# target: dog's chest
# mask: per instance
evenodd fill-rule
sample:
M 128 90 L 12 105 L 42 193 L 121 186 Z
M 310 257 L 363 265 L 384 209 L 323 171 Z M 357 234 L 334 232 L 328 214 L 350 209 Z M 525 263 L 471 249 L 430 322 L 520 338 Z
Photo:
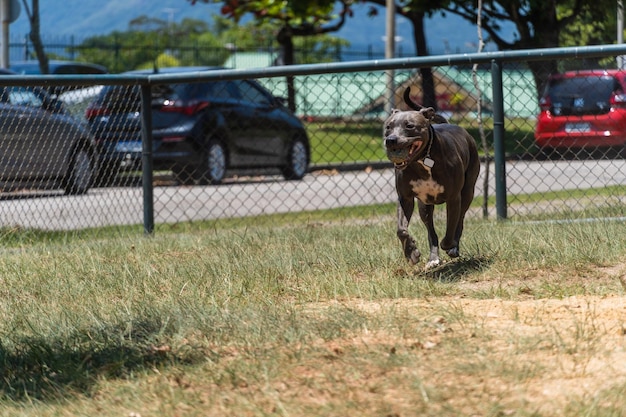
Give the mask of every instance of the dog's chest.
M 428 170 L 428 174 L 410 180 L 409 182 L 412 191 L 416 198 L 426 204 L 438 204 L 445 190 L 444 186 L 436 181 Z

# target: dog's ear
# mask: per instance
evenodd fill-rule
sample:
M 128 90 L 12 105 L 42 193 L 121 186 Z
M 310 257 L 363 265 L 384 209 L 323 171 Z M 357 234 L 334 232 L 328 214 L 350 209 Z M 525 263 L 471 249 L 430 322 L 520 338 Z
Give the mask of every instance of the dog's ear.
M 427 120 L 432 121 L 435 116 L 435 112 L 434 108 L 430 107 L 428 107 L 420 110 L 420 112 Z

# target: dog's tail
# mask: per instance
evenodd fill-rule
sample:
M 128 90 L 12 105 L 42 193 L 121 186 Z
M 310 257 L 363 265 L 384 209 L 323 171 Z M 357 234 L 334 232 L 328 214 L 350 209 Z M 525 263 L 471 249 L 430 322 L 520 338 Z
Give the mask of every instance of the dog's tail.
M 421 111 L 424 107 L 412 101 L 410 96 L 411 88 L 410 86 L 404 90 L 403 98 L 408 107 L 416 111 Z M 438 124 L 447 124 L 448 120 L 444 117 L 436 113 L 433 117 L 432 122 Z
M 403 98 L 405 102 L 410 108 L 414 110 L 419 111 L 424 107 L 418 104 L 413 102 L 410 96 L 411 88 L 410 86 L 405 89 L 403 96 Z

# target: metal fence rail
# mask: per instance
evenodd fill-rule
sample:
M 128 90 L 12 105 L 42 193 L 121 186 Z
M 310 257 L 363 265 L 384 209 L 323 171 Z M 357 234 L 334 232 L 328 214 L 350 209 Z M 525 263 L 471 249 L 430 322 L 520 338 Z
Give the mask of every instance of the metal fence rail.
M 416 101 L 421 98 L 419 67 L 431 67 L 435 76 L 438 105 L 451 121 L 467 128 L 483 149 L 477 122 L 478 99 L 482 103 L 485 137 L 484 165 L 476 189 L 476 200 L 487 198 L 487 215 L 496 218 L 576 218 L 590 215 L 623 216 L 626 210 L 626 165 L 621 148 L 550 149 L 536 145 L 534 138 L 538 104 L 534 77 L 523 63 L 559 60 L 561 67 L 578 66 L 580 60 L 597 61 L 596 66 L 615 67 L 615 57 L 626 53 L 624 44 L 591 47 L 533 50 L 251 69 L 178 73 L 65 76 L 0 76 L 0 228 L 31 228 L 57 230 L 139 224 L 150 234 L 156 225 L 368 205 L 394 202 L 393 171 L 386 159 L 380 138 L 384 104 L 385 70 L 395 70 L 398 108 L 405 87 L 412 86 Z M 279 113 L 283 106 L 262 94 L 263 87 L 276 96 L 287 95 L 286 76 L 294 79 L 296 112 L 305 131 Z M 301 178 L 296 172 L 301 142 L 310 157 L 309 171 Z M 215 160 L 223 156 L 228 166 L 223 178 L 215 179 Z M 475 89 L 470 66 L 477 64 L 480 91 Z M 469 215 L 482 217 L 483 211 L 476 207 Z M 259 80 L 256 86 L 246 84 L 249 79 Z

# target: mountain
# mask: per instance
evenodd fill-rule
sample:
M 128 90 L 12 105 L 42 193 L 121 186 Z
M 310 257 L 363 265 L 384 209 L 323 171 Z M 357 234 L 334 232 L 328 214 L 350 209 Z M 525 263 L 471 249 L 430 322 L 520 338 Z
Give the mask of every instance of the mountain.
M 41 35 L 48 42 L 68 42 L 73 38 L 76 43 L 89 36 L 107 34 L 115 30 L 122 31 L 127 30 L 129 21 L 142 15 L 178 22 L 187 16 L 212 22 L 212 14 L 219 13 L 219 5 L 211 4 L 197 4 L 193 6 L 186 0 L 45 0 L 40 3 Z M 427 20 L 426 25 L 428 46 L 432 54 L 476 52 L 477 34 L 475 26 L 457 16 L 448 13 L 445 17 L 439 14 Z M 342 30 L 333 34 L 349 41 L 352 49 L 364 51 L 370 49 L 376 52 L 384 50 L 385 20 L 385 10 L 380 8 L 378 15 L 372 18 L 366 15 L 370 5 L 358 4 L 353 7 L 354 16 L 348 19 Z M 396 23 L 397 48 L 405 55 L 414 53 L 412 26 L 408 20 L 398 16 Z M 26 14 L 23 9 L 16 21 L 10 25 L 10 33 L 11 43 L 22 43 L 30 29 Z M 505 32 L 512 38 L 513 28 L 509 25 Z M 495 49 L 493 45 L 488 45 L 488 49 Z

